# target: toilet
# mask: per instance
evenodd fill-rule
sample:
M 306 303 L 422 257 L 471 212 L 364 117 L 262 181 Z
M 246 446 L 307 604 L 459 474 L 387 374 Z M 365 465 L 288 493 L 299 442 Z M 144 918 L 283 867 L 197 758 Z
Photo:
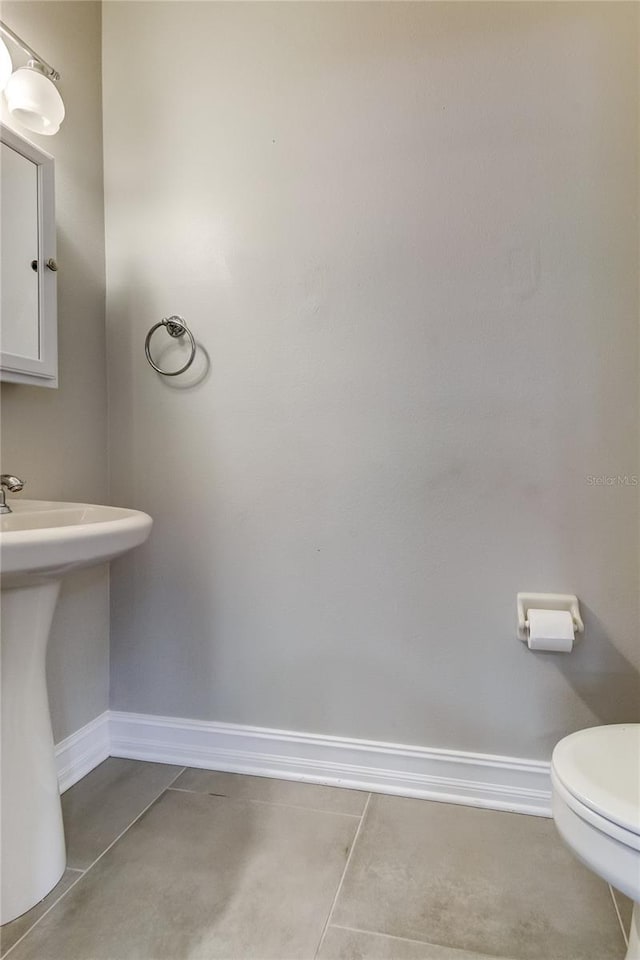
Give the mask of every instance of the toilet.
M 553 817 L 561 837 L 584 864 L 631 899 L 634 905 L 626 960 L 640 960 L 640 724 L 620 724 L 590 728 L 573 733 L 559 742 L 553 751 L 551 768 Z

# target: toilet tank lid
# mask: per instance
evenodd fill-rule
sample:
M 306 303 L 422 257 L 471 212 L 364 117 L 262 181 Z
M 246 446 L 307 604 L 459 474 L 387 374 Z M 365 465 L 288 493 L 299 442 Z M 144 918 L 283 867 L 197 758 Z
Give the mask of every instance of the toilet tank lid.
M 569 735 L 557 744 L 552 754 L 552 767 L 556 775 L 568 791 L 578 800 L 597 813 L 627 830 L 640 834 L 640 724 L 619 724 L 589 728 Z

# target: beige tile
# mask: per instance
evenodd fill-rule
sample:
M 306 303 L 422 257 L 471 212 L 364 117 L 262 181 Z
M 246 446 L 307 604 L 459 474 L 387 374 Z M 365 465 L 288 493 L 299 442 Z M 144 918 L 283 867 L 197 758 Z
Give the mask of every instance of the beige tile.
M 173 786 L 179 789 L 190 790 L 241 799 L 287 804 L 326 811 L 360 816 L 364 808 L 368 794 L 364 792 L 309 783 L 188 768 L 178 779 Z
M 630 931 L 632 911 L 633 911 L 633 901 L 618 890 L 612 890 L 617 904 L 623 926 L 628 937 Z
M 177 776 L 182 768 L 176 766 L 113 758 L 109 758 L 66 792 L 62 798 L 62 803 L 67 851 L 67 866 L 75 868 L 86 869 Z
M 624 943 L 607 885 L 575 860 L 556 833 L 552 820 L 418 800 L 378 796 L 371 800 L 332 920 L 335 924 L 524 960 L 617 960 L 624 956 Z
M 78 871 L 67 869 L 58 883 L 43 900 L 26 913 L 0 928 L 0 957 L 4 955 L 33 925 L 49 908 L 82 874 Z
M 253 803 L 195 793 L 167 791 L 17 947 L 12 960 L 201 960 L 256 958 L 280 960 L 312 960 L 359 822 L 354 817 L 277 805 Z
M 332 926 L 328 930 L 321 949 L 318 955 L 319 960 L 492 960 L 484 955 L 442 946 L 415 941 L 400 939 L 384 935 L 344 929 Z

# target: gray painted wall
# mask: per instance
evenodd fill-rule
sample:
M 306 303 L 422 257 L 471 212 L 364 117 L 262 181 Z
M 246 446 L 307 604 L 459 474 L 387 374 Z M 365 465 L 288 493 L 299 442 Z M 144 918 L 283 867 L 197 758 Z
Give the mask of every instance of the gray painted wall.
M 637 717 L 637 497 L 635 488 L 589 484 L 587 477 L 637 472 L 637 163 L 637 11 L 630 5 L 376 5 L 107 4 L 105 36 L 113 500 L 150 509 L 157 521 L 151 544 L 115 567 L 113 705 L 117 708 L 543 757 L 557 737 L 584 724 Z M 60 135 L 43 143 L 57 160 L 61 387 L 58 391 L 2 386 L 2 464 L 29 479 L 29 496 L 106 501 L 106 415 L 99 3 L 3 3 L 3 18 L 60 68 L 68 115 Z M 54 732 L 59 740 L 104 710 L 108 701 L 108 573 L 103 567 L 67 579 L 54 626 L 48 666 Z M 577 590 L 586 610 L 587 638 L 570 658 L 533 657 L 514 640 L 513 601 L 522 587 Z M 183 310 L 213 358 L 209 378 L 185 388 L 157 380 L 143 361 L 140 344 L 150 322 L 171 310 Z M 214 49 L 206 63 L 192 64 L 191 48 L 204 32 Z
M 584 725 L 638 718 L 638 488 L 590 482 L 589 477 L 638 475 L 638 225 L 637 8 L 630 4 L 168 4 L 105 3 L 103 61 L 111 449 L 113 499 L 150 511 L 156 522 L 149 544 L 112 567 L 112 704 L 113 708 L 545 759 L 557 738 Z M 523 590 L 576 592 L 582 600 L 587 634 L 571 656 L 533 655 L 515 637 L 515 594 Z M 184 313 L 212 360 L 208 377 L 163 381 L 147 367 L 141 345 L 149 325 L 171 312 Z M 204 36 L 209 54 L 193 58 Z
M 101 4 L 92 2 L 2 2 L 2 19 L 59 69 L 67 114 L 59 134 L 50 138 L 19 131 L 54 155 L 56 164 L 59 348 L 59 390 L 4 384 L 1 390 L 1 450 L 3 471 L 16 473 L 28 482 L 23 495 L 34 498 L 105 502 L 107 498 L 106 380 L 104 314 L 105 302 L 101 84 Z M 102 566 L 65 579 L 48 649 L 48 682 L 55 740 L 62 739 L 108 708 L 109 670 L 109 621 L 108 570 Z M 26 61 L 14 47 L 10 48 L 16 66 Z M 3 121 L 11 124 L 5 112 Z

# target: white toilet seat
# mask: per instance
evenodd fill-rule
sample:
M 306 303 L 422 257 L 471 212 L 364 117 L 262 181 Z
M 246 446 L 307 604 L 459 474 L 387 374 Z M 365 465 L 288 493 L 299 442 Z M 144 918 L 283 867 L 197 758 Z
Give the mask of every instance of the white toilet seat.
M 580 801 L 565 785 L 558 775 L 556 770 L 552 768 L 552 782 L 554 790 L 558 792 L 564 803 L 575 813 L 593 827 L 619 842 L 640 852 L 640 833 L 623 828 L 601 813 L 597 813 Z
M 552 761 L 553 815 L 558 829 L 564 840 L 587 866 L 637 903 L 640 899 L 640 779 L 636 773 L 640 766 L 640 723 L 587 729 L 565 738 L 554 750 Z
M 584 729 L 568 736 L 558 743 L 553 753 L 552 765 L 557 776 L 572 795 L 585 806 L 628 831 L 640 835 L 640 724 L 629 723 L 595 727 Z

